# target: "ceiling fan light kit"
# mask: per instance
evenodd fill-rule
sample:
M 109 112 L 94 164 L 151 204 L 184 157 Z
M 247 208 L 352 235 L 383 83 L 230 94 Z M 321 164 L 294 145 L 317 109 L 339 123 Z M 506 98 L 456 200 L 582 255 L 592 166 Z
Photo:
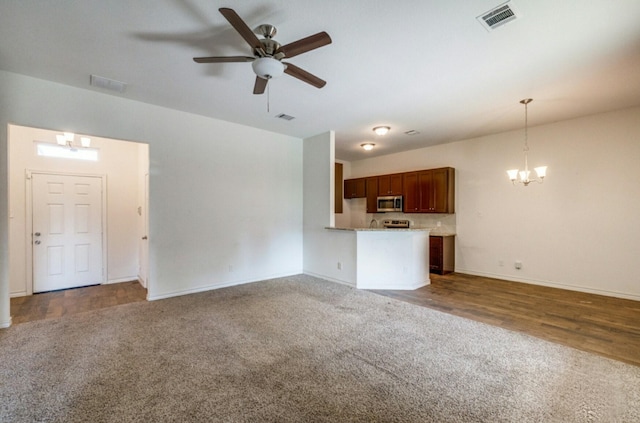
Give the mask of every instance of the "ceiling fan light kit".
M 252 66 L 254 73 L 258 76 L 264 79 L 268 79 L 280 77 L 284 73 L 285 69 L 285 65 L 281 62 L 271 57 L 262 57 L 264 58 L 259 58 L 253 61 Z
M 269 79 L 278 77 L 285 73 L 318 88 L 324 87 L 326 81 L 290 63 L 281 62 L 285 58 L 290 58 L 332 43 L 330 36 L 325 32 L 320 32 L 288 44 L 282 45 L 271 38 L 277 33 L 277 29 L 272 25 L 266 24 L 259 25 L 254 31 L 265 38 L 259 39 L 255 34 L 233 9 L 227 8 L 219 8 L 220 12 L 252 49 L 253 57 L 244 56 L 210 57 L 200 57 L 192 59 L 198 63 L 215 63 L 252 62 L 252 67 L 256 76 L 253 94 L 264 94 Z

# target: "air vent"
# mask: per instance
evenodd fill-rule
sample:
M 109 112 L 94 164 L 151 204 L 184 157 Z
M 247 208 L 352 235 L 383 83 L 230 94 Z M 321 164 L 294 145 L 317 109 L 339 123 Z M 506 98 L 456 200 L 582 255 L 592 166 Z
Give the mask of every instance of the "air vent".
M 407 135 L 409 135 L 410 136 L 419 134 L 420 132 L 416 130 L 410 130 L 403 133 Z
M 476 18 L 487 31 L 490 31 L 514 20 L 521 16 L 514 7 L 511 2 L 507 2 L 496 7 L 484 13 Z
M 126 90 L 126 84 L 122 82 L 95 75 L 90 75 L 90 85 L 104 89 L 117 92 L 122 93 Z
M 282 113 L 278 115 L 276 115 L 276 119 L 277 118 L 285 120 L 290 121 L 296 118 L 293 118 L 295 117 Z

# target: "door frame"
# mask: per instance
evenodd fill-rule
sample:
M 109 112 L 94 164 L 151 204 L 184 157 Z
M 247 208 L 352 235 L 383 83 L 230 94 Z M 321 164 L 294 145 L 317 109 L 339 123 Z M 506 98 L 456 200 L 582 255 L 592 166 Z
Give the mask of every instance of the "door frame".
M 102 204 L 101 211 L 102 233 L 102 257 L 101 284 L 106 284 L 107 266 L 107 236 L 108 232 L 107 227 L 108 223 L 107 218 L 107 174 L 101 174 L 69 172 L 46 171 L 27 169 L 26 172 L 26 192 L 25 190 L 26 208 L 25 242 L 26 248 L 26 285 L 27 295 L 33 295 L 33 250 L 34 246 L 33 241 L 33 198 L 32 175 L 36 174 L 58 176 L 70 176 L 99 178 L 101 181 L 101 188 L 102 192 L 101 199 Z

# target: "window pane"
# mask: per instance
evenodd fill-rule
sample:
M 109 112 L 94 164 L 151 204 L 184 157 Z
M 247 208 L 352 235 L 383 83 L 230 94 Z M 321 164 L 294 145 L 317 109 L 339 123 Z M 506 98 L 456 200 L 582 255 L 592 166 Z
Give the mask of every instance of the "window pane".
M 72 148 L 56 145 L 44 143 L 37 143 L 37 153 L 39 156 L 82 160 L 97 161 L 98 159 L 98 150 L 93 148 Z

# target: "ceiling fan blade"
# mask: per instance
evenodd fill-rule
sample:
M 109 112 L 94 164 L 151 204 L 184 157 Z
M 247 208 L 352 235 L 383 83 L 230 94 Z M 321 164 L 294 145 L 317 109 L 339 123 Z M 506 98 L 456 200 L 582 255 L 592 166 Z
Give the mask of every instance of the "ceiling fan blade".
M 315 34 L 299 40 L 280 47 L 275 53 L 284 53 L 285 57 L 290 58 L 323 46 L 330 44 L 332 41 L 329 35 L 325 32 L 322 32 Z
M 248 26 L 233 9 L 227 8 L 220 8 L 219 11 L 228 21 L 234 28 L 245 40 L 252 48 L 260 52 L 261 52 L 261 57 L 265 55 L 263 47 L 259 39 Z
M 306 71 L 290 63 L 286 63 L 285 73 L 318 88 L 322 88 L 326 85 L 326 81 L 325 81 Z
M 237 56 L 229 56 L 225 57 L 197 57 L 192 59 L 198 63 L 220 63 L 241 62 L 251 62 L 255 60 L 255 57 Z
M 265 91 L 266 87 L 268 83 L 268 79 L 265 79 L 258 76 L 256 76 L 256 79 L 254 87 L 253 94 L 263 94 Z

